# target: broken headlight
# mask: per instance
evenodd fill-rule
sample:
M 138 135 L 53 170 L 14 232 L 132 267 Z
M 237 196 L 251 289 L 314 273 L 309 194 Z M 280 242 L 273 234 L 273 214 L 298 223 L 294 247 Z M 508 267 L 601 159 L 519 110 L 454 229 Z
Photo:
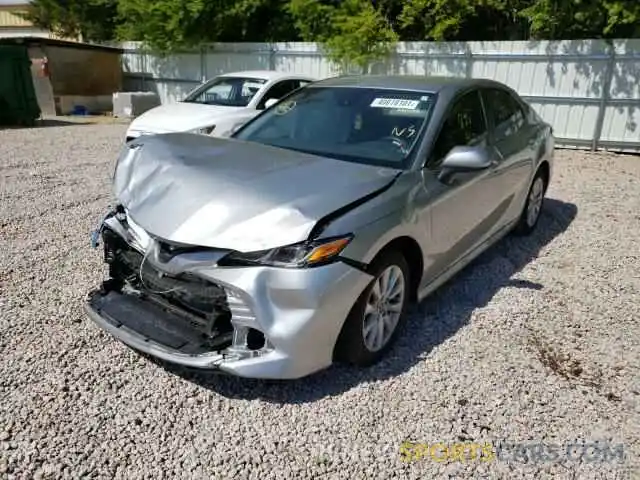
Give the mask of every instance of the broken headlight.
M 295 268 L 300 268 L 323 265 L 333 262 L 352 239 L 353 235 L 347 235 L 319 240 L 309 241 L 262 251 L 243 253 L 245 252 L 233 252 L 220 259 L 217 263 L 218 266 L 254 266 L 258 265 Z

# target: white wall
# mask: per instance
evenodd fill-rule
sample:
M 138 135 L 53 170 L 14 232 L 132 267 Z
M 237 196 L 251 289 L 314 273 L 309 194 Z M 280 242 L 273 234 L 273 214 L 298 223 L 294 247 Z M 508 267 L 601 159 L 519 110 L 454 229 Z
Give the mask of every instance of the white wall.
M 640 40 L 615 40 L 612 46 L 601 40 L 579 41 L 449 42 L 401 42 L 386 62 L 372 66 L 372 73 L 391 74 L 436 75 L 490 78 L 506 83 L 524 96 L 541 115 L 553 125 L 560 145 L 592 148 L 594 138 L 599 138 L 597 147 L 640 152 Z M 143 52 L 139 43 L 124 43 L 123 67 L 129 89 L 157 91 L 163 102 L 177 101 L 203 80 L 224 72 L 254 69 L 268 69 L 309 74 L 322 78 L 339 74 L 314 43 L 238 44 L 219 44 L 188 52 L 162 57 Z

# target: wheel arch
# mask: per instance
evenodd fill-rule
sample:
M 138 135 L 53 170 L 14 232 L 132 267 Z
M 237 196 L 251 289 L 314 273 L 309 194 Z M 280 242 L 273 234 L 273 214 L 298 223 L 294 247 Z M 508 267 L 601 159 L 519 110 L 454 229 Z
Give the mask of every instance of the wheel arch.
M 549 185 L 551 170 L 550 163 L 545 159 L 540 162 L 537 168 L 536 173 L 534 177 L 538 175 L 539 172 L 543 177 L 545 181 L 545 192 Z
M 403 255 L 409 267 L 410 285 L 410 301 L 416 301 L 418 289 L 421 282 L 424 269 L 424 259 L 422 250 L 419 244 L 413 237 L 407 235 L 403 235 L 394 238 L 383 245 L 374 256 L 370 264 L 376 261 L 390 251 L 396 251 Z

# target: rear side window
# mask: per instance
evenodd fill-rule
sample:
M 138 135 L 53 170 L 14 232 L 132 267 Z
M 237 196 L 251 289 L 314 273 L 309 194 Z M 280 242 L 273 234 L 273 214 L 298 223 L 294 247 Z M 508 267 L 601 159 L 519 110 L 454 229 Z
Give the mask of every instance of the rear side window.
M 448 115 L 444 123 L 434 146 L 431 157 L 430 166 L 437 167 L 448 153 L 456 146 L 469 146 L 481 144 L 486 138 L 487 128 L 478 91 L 474 90 L 464 95 L 456 101 L 452 109 Z
M 525 122 L 525 114 L 519 102 L 507 91 L 496 89 L 488 89 L 483 92 L 488 117 L 494 128 L 495 139 L 499 141 L 507 138 L 518 132 L 523 126 Z

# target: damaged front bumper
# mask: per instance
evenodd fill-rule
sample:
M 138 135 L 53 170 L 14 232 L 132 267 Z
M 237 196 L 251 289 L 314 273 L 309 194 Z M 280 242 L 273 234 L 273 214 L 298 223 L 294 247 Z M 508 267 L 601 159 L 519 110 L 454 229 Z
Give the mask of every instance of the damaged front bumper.
M 299 378 L 329 366 L 332 362 L 334 346 L 344 321 L 356 299 L 372 279 L 369 275 L 341 262 L 313 268 L 281 268 L 261 266 L 243 267 L 218 267 L 215 261 L 228 252 L 215 249 L 170 245 L 160 239 L 149 237 L 121 212 L 107 217 L 100 229 L 110 275 L 100 288 L 90 293 L 85 306 L 89 317 L 103 329 L 133 348 L 165 361 L 193 368 L 212 369 L 244 377 L 261 378 Z

